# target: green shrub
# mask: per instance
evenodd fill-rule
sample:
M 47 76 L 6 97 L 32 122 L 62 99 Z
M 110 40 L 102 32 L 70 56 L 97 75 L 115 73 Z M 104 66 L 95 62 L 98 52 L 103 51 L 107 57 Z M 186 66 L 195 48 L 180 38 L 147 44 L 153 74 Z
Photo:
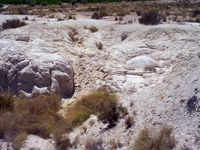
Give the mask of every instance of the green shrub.
M 156 132 L 147 128 L 146 128 L 140 132 L 132 148 L 132 150 L 172 150 L 175 146 L 176 143 L 174 137 L 172 135 L 172 128 L 168 127 L 162 127 L 160 131 L 158 132 Z
M 91 32 L 97 32 L 98 30 L 99 29 L 95 26 L 90 26 L 89 29 Z
M 150 10 L 152 11 L 145 12 L 139 20 L 139 21 L 141 24 L 150 25 L 155 25 L 159 24 L 162 18 L 158 11 L 156 10 Z
M 25 25 L 27 24 L 23 21 L 18 20 L 20 19 L 13 19 L 11 20 L 5 20 L 7 21 L 3 23 L 2 26 L 3 29 L 15 28 L 20 27 Z
M 3 3 L 0 3 L 0 8 L 2 8 L 3 7 Z

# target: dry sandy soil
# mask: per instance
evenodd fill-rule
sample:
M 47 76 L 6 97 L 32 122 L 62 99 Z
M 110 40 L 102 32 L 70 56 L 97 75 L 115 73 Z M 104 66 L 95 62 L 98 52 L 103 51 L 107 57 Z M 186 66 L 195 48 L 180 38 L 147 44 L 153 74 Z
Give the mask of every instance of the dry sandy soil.
M 77 146 L 71 149 L 82 150 L 87 139 L 103 139 L 105 149 L 111 149 L 109 144 L 112 139 L 120 141 L 121 145 L 120 150 L 129 150 L 139 132 L 146 127 L 158 129 L 164 125 L 168 125 L 173 127 L 173 134 L 176 138 L 177 144 L 174 149 L 181 150 L 184 146 L 188 147 L 192 150 L 200 150 L 200 114 L 197 110 L 190 114 L 188 112 L 186 106 L 188 99 L 195 95 L 195 88 L 200 89 L 200 24 L 196 23 L 187 23 L 183 24 L 171 23 L 162 24 L 155 26 L 149 26 L 141 25 L 136 22 L 129 24 L 122 25 L 115 21 L 84 19 L 78 16 L 77 20 L 71 20 L 57 21 L 56 19 L 40 18 L 32 16 L 28 16 L 30 20 L 26 21 L 29 25 L 15 29 L 2 30 L 0 33 L 0 40 L 6 40 L 11 41 L 16 44 L 22 43 L 26 45 L 36 39 L 40 39 L 45 42 L 48 46 L 53 48 L 69 60 L 75 71 L 75 92 L 72 98 L 68 99 L 63 99 L 64 105 L 75 100 L 78 96 L 94 90 L 104 86 L 108 87 L 114 91 L 119 95 L 121 103 L 128 108 L 129 116 L 134 117 L 135 123 L 131 128 L 127 130 L 124 122 L 125 118 L 120 119 L 116 127 L 106 131 L 102 130 L 107 126 L 96 120 L 94 115 L 80 127 L 76 128 L 69 136 L 72 142 L 78 140 Z M 36 149 L 47 150 L 54 149 L 54 143 L 51 139 L 45 140 L 35 136 L 30 135 L 21 148 L 24 150 L 29 149 Z M 8 18 L 22 18 L 25 16 L 10 16 L 0 15 L 0 24 Z M 29 42 L 14 40 L 19 36 L 25 36 L 29 37 Z M 68 35 L 69 31 L 77 32 L 74 42 Z M 88 28 L 93 25 L 100 29 L 93 34 Z M 103 49 L 99 50 L 95 44 L 99 42 L 103 43 Z M 3 142 L 0 145 L 4 149 L 12 149 L 6 148 L 7 144 Z M 121 34 L 126 34 L 127 38 L 122 41 Z M 95 122 L 92 127 L 88 123 L 91 119 Z M 148 70 L 148 66 L 154 68 L 154 71 Z M 35 21 L 31 20 L 35 17 Z

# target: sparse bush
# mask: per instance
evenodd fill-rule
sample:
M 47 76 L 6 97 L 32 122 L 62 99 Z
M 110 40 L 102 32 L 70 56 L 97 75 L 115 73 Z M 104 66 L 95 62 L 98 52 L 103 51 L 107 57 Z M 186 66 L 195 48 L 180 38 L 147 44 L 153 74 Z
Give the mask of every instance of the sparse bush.
M 73 19 L 73 15 L 71 14 L 69 14 L 68 17 L 68 19 Z
M 58 1 L 57 5 L 58 4 L 60 7 L 62 5 L 62 1 Z
M 119 18 L 119 21 L 123 21 L 123 17 L 121 15 Z
M 132 117 L 128 116 L 125 121 L 126 127 L 126 129 L 128 129 L 133 126 L 134 122 L 134 119 Z
M 27 16 L 24 18 L 22 19 L 24 20 L 29 20 Z
M 118 21 L 118 17 L 116 15 L 115 17 L 115 21 Z
M 90 26 L 89 29 L 91 32 L 97 32 L 98 30 L 99 29 L 95 26 Z
M 145 66 L 144 69 L 146 71 L 157 72 L 155 67 L 153 66 Z
M 146 128 L 140 132 L 132 148 L 132 150 L 172 150 L 175 146 L 176 143 L 174 137 L 172 135 L 172 128 L 168 127 L 165 127 L 161 128 L 160 132 L 156 132 L 152 130 Z
M 192 17 L 195 17 L 200 14 L 200 9 L 195 9 L 192 14 Z
M 103 44 L 100 42 L 98 43 L 96 43 L 97 48 L 100 50 L 104 49 L 103 48 Z
M 85 150 L 105 150 L 103 146 L 103 140 L 101 139 L 94 140 L 90 139 L 91 140 L 87 140 L 85 144 Z
M 114 150 L 118 148 L 121 148 L 123 146 L 119 139 L 114 139 L 110 141 L 109 144 L 111 149 Z
M 106 9 L 105 8 L 101 8 L 99 11 L 99 15 L 101 19 L 102 18 L 108 15 Z
M 11 20 L 5 20 L 7 21 L 3 23 L 2 26 L 3 29 L 15 28 L 20 27 L 26 25 L 26 23 L 22 21 L 21 21 L 18 19 L 13 19 Z
M 104 123 L 108 123 L 108 128 L 114 127 L 115 126 L 120 114 L 121 109 L 119 105 L 118 107 L 118 100 L 115 94 L 105 90 L 99 90 L 99 91 L 91 93 L 92 94 L 85 95 L 80 98 L 77 103 L 76 103 L 69 108 L 68 107 L 67 113 L 65 119 L 66 117 L 67 122 L 70 122 L 72 126 L 76 126 L 87 120 L 91 114 L 96 114 L 99 120 L 100 120 Z
M 13 142 L 13 148 L 16 150 L 20 150 L 20 148 L 22 144 L 22 142 L 26 139 L 27 135 L 27 133 L 25 132 L 21 132 L 23 133 L 19 133 L 15 138 Z
M 1 105 L 6 111 L 0 111 L 0 138 L 5 138 L 10 141 L 14 143 L 14 147 L 19 148 L 21 143 L 25 138 L 27 133 L 28 134 L 33 134 L 46 138 L 50 136 L 50 134 L 52 134 L 57 137 L 59 137 L 64 133 L 66 133 L 71 130 L 71 129 L 68 124 L 62 117 L 58 115 L 57 111 L 61 108 L 60 103 L 60 98 L 54 95 L 50 95 L 48 96 L 44 96 L 31 99 L 22 99 L 16 98 L 12 101 L 7 98 L 8 103 L 6 106 L 5 104 Z
M 92 16 L 92 19 L 100 19 L 100 17 L 99 13 L 95 12 L 94 12 Z
M 27 0 L 28 4 L 33 7 L 34 6 L 36 5 L 36 0 Z
M 71 5 L 76 5 L 76 0 L 72 0 L 71 3 Z
M 23 7 L 18 7 L 17 10 L 19 14 L 24 14 L 22 15 L 28 14 L 28 9 Z
M 158 11 L 156 10 L 152 10 L 148 12 L 145 12 L 139 20 L 139 21 L 141 24 L 150 25 L 155 25 L 159 24 L 162 18 Z
M 11 97 L 13 96 L 7 95 L 4 96 L 0 95 L 0 112 L 7 111 L 12 111 L 14 106 L 14 99 Z
M 46 1 L 42 1 L 41 4 L 43 6 L 47 6 L 48 4 L 48 2 Z
M 64 19 L 60 17 L 56 20 L 59 21 L 63 21 Z
M 142 14 L 140 10 L 137 10 L 136 13 L 138 16 L 142 16 L 140 15 Z

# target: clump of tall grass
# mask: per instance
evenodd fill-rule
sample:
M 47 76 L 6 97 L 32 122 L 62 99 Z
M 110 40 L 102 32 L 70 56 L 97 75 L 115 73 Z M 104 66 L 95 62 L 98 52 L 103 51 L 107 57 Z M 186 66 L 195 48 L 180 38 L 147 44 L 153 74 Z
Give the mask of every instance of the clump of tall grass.
M 161 128 L 159 132 L 154 131 L 147 128 L 143 129 L 139 134 L 132 148 L 132 150 L 172 150 L 175 146 L 176 144 L 175 139 L 172 135 L 172 128 L 170 127 L 165 126 Z
M 120 111 L 121 113 L 123 111 L 123 107 L 119 106 L 118 101 L 117 95 L 111 92 L 104 90 L 100 90 L 83 96 L 74 104 L 69 108 L 68 108 L 66 116 L 66 120 L 71 123 L 71 126 L 75 126 L 79 125 L 90 117 L 91 114 L 95 114 L 97 115 L 99 120 L 100 120 L 104 123 L 108 123 L 109 124 L 108 127 L 114 127 L 116 124 L 120 115 Z

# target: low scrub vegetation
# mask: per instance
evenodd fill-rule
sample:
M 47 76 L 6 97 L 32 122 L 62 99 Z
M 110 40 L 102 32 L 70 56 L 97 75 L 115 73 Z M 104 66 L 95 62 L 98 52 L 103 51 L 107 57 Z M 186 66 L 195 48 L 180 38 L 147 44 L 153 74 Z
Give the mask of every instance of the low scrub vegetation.
M 29 99 L 21 98 L 14 98 L 8 95 L 0 96 L 0 138 L 13 143 L 13 148 L 20 149 L 22 142 L 26 139 L 27 135 L 32 134 L 40 136 L 44 138 L 49 138 L 52 134 L 55 141 L 58 149 L 64 150 L 68 147 L 72 147 L 72 145 L 67 137 L 63 136 L 63 134 L 67 134 L 72 131 L 74 127 L 80 125 L 89 118 L 91 114 L 97 115 L 99 120 L 100 120 L 104 123 L 108 123 L 108 128 L 114 127 L 117 122 L 119 117 L 127 114 L 126 109 L 119 105 L 117 96 L 113 93 L 105 90 L 98 90 L 98 91 L 85 95 L 81 97 L 73 105 L 66 109 L 66 113 L 65 117 L 59 116 L 58 112 L 61 108 L 60 104 L 61 100 L 60 98 L 54 95 L 41 96 Z
M 20 27 L 25 25 L 27 24 L 23 21 L 18 20 L 20 19 L 13 19 L 11 20 L 5 20 L 7 21 L 3 23 L 2 26 L 3 29 L 15 28 Z
M 4 138 L 5 140 L 13 142 L 13 147 L 17 149 L 19 149 L 22 141 L 25 139 L 28 134 L 34 134 L 40 136 L 44 138 L 48 138 L 52 133 L 55 137 L 56 142 L 56 138 L 64 132 L 67 133 L 70 129 L 66 121 L 61 117 L 57 114 L 58 110 L 61 108 L 60 105 L 60 98 L 54 95 L 49 95 L 31 99 L 24 99 L 14 98 L 10 96 L 0 96 L 0 138 Z
M 104 123 L 108 123 L 108 128 L 114 127 L 116 124 L 120 115 L 120 112 L 123 113 L 125 109 L 121 106 L 118 105 L 118 99 L 116 95 L 116 94 L 110 92 L 105 90 L 100 90 L 90 94 L 82 96 L 78 101 L 70 107 L 68 108 L 66 116 L 66 120 L 71 123 L 71 126 L 75 126 L 79 125 L 90 117 L 91 114 L 95 114 L 97 115 L 99 120 L 100 120 Z
M 142 16 L 139 20 L 139 21 L 141 24 L 150 25 L 155 25 L 159 24 L 162 18 L 160 12 L 159 14 L 158 10 L 152 10 L 147 12 L 146 11 L 143 15 L 142 13 Z
M 103 146 L 103 140 L 101 139 L 94 140 L 90 139 L 91 140 L 87 140 L 85 144 L 85 150 L 105 150 Z
M 175 143 L 175 139 L 172 135 L 172 128 L 168 127 L 162 127 L 160 131 L 158 132 L 156 132 L 147 128 L 146 128 L 140 132 L 132 148 L 132 150 L 171 150 L 175 147 L 176 141 Z
M 90 26 L 89 29 L 91 32 L 97 32 L 98 30 L 99 29 L 95 26 Z

